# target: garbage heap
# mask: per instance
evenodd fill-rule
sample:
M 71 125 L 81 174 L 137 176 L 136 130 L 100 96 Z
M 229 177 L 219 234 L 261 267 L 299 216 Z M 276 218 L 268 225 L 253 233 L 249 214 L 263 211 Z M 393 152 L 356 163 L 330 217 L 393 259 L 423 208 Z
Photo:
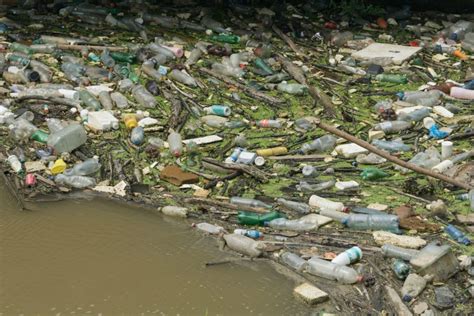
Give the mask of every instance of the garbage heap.
M 185 218 L 198 230 L 224 240 L 229 249 L 246 257 L 265 257 L 299 278 L 294 295 L 313 305 L 331 299 L 325 310 L 343 314 L 357 312 L 434 315 L 447 308 L 461 314 L 471 312 L 474 292 L 471 242 L 474 230 L 473 152 L 474 102 L 474 15 L 457 15 L 441 12 L 411 12 L 410 7 L 381 9 L 359 1 L 343 2 L 337 7 L 320 2 L 259 8 L 237 5 L 223 11 L 186 5 L 167 7 L 121 2 L 99 7 L 88 4 L 73 4 L 57 1 L 39 11 L 25 7 L 3 8 L 0 21 L 0 134 L 0 153 L 4 174 L 23 206 L 26 201 L 69 196 L 79 190 L 149 205 L 166 215 Z

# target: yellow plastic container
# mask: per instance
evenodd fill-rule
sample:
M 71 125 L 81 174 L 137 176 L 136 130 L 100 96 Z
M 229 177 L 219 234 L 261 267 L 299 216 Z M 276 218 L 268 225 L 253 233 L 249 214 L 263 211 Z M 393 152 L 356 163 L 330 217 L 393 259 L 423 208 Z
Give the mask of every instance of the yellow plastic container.
M 274 156 L 283 155 L 288 153 L 288 149 L 286 147 L 281 146 L 277 147 L 264 149 L 260 149 L 256 151 L 257 155 L 264 157 L 269 156 Z
M 64 172 L 67 167 L 67 164 L 61 159 L 57 159 L 54 163 L 52 167 L 51 166 L 50 170 L 53 175 L 61 174 L 60 173 Z
M 123 120 L 127 129 L 132 129 L 139 125 L 138 124 L 135 114 L 126 114 L 123 116 Z

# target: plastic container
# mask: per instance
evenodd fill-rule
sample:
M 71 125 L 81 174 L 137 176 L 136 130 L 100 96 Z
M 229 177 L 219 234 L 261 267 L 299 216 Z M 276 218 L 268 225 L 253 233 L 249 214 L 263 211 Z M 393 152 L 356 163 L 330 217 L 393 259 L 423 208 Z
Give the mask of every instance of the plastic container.
M 291 210 L 295 211 L 301 214 L 307 214 L 311 211 L 311 207 L 308 205 L 304 203 L 287 200 L 282 198 L 278 198 L 277 201 L 279 204 L 288 209 Z
M 282 92 L 294 95 L 303 95 L 306 93 L 307 89 L 308 88 L 304 85 L 295 83 L 293 83 L 282 82 L 277 85 L 277 89 Z
M 402 260 L 398 259 L 394 259 L 391 264 L 392 272 L 393 270 L 397 278 L 401 280 L 405 280 L 406 279 L 410 272 L 410 266 Z
M 155 108 L 157 104 L 157 102 L 154 96 L 149 92 L 146 89 L 143 85 L 135 85 L 132 90 L 132 94 L 136 101 L 142 106 L 146 108 Z
M 335 147 L 337 139 L 335 136 L 329 135 L 325 135 L 321 137 L 320 137 L 309 143 L 307 143 L 303 144 L 300 150 L 301 153 L 305 154 L 311 152 L 324 152 L 332 150 Z
M 311 274 L 327 279 L 331 280 L 335 280 L 343 284 L 353 284 L 362 281 L 362 276 L 357 273 L 356 270 L 346 266 L 340 265 L 327 261 L 314 257 L 307 262 L 306 271 Z
M 262 214 L 263 213 L 258 213 L 242 211 L 238 213 L 238 220 L 240 224 L 249 225 L 253 225 L 264 226 L 264 223 L 273 220 L 277 218 L 281 218 L 282 216 L 279 212 L 275 211 L 270 212 Z
M 281 128 L 282 126 L 280 122 L 278 120 L 264 119 L 265 120 L 260 120 L 256 122 L 256 126 L 266 128 Z
M 265 246 L 263 244 L 248 237 L 242 235 L 236 234 L 228 234 L 223 236 L 227 246 L 231 249 L 242 254 L 246 255 L 250 257 L 258 257 L 262 254 L 262 250 Z
M 445 160 L 451 157 L 453 152 L 453 143 L 450 141 L 443 141 L 441 144 L 441 159 L 444 160 Z
M 182 153 L 183 149 L 182 140 L 181 135 L 173 130 L 170 130 L 167 141 L 169 145 L 169 149 L 173 156 L 178 157 L 180 157 Z
M 224 229 L 223 227 L 207 223 L 198 223 L 195 227 L 200 230 L 207 233 L 214 235 L 216 235 L 224 231 Z
M 170 78 L 186 85 L 192 87 L 197 87 L 197 84 L 195 79 L 187 74 L 183 72 L 176 69 L 173 69 L 169 75 Z
M 144 128 L 140 126 L 136 126 L 138 127 L 133 128 L 131 132 L 130 139 L 131 143 L 137 146 L 139 146 L 143 143 L 144 139 Z
M 467 246 L 468 245 L 472 244 L 471 243 L 470 239 L 463 233 L 458 229 L 452 225 L 447 225 L 444 230 L 451 238 L 455 240 L 459 243 Z
M 447 280 L 459 270 L 459 264 L 457 259 L 448 245 L 439 246 L 435 243 L 430 243 L 422 249 L 416 257 L 411 259 L 410 263 L 418 274 L 423 275 L 432 275 L 434 282 L 440 281 L 443 282 Z
M 83 176 L 69 176 L 62 174 L 58 174 L 55 178 L 55 182 L 62 185 L 66 185 L 75 188 L 79 189 L 90 188 L 94 187 L 96 184 L 96 182 L 94 178 Z
M 53 164 L 50 169 L 51 173 L 54 175 L 56 175 L 62 173 L 66 170 L 67 166 L 63 159 L 57 159 Z
M 56 153 L 70 152 L 82 145 L 87 141 L 87 135 L 84 129 L 81 125 L 75 124 L 71 124 L 56 132 L 49 135 L 48 140 L 48 146 L 53 148 Z
M 235 204 L 242 207 L 246 207 L 263 208 L 270 209 L 273 207 L 272 206 L 258 200 L 249 198 L 237 197 L 233 196 L 235 197 L 231 197 L 230 202 L 230 203 Z
M 174 206 L 165 206 L 161 208 L 161 212 L 166 215 L 168 216 L 175 217 L 185 218 L 187 217 L 188 209 L 184 207 Z
M 417 250 L 404 248 L 388 244 L 386 244 L 381 247 L 383 255 L 389 257 L 397 258 L 409 261 L 417 256 L 417 255 L 421 252 Z
M 396 133 L 400 132 L 407 129 L 411 128 L 411 124 L 410 122 L 402 121 L 386 121 L 377 124 L 374 126 L 374 130 L 381 131 L 382 131 L 387 134 Z
M 233 233 L 236 234 L 242 235 L 253 239 L 258 239 L 263 238 L 263 234 L 260 232 L 256 230 L 239 229 L 235 229 Z
M 119 123 L 118 119 L 114 117 L 112 113 L 108 111 L 100 111 L 96 112 L 89 112 L 88 115 L 88 119 L 87 124 L 94 129 L 97 130 L 107 131 L 111 129 L 118 129 L 119 127 Z
M 402 301 L 409 302 L 416 297 L 423 291 L 427 284 L 427 280 L 424 278 L 416 274 L 413 273 L 408 275 L 405 281 L 401 290 L 402 297 Z
M 388 231 L 396 233 L 400 233 L 399 226 L 399 220 L 397 216 L 393 215 L 383 214 L 385 215 L 373 214 L 351 214 L 341 222 L 345 225 L 350 228 L 360 230 L 381 230 Z
M 307 261 L 301 258 L 301 257 L 294 253 L 290 252 L 285 252 L 280 255 L 280 258 L 283 263 L 297 271 L 301 272 L 305 269 L 307 265 Z
M 337 211 L 341 212 L 345 210 L 344 204 L 340 202 L 335 202 L 325 198 L 316 195 L 312 195 L 309 200 L 309 205 L 316 208 L 321 209 L 325 209 Z
M 355 246 L 341 253 L 334 258 L 331 262 L 340 265 L 348 265 L 355 262 L 359 261 L 362 257 L 362 251 L 359 247 Z
M 318 224 L 316 223 L 312 223 L 306 222 L 302 220 L 291 220 L 284 218 L 278 218 L 273 220 L 266 223 L 266 226 L 268 226 L 274 229 L 282 230 L 295 231 L 304 231 L 317 230 L 318 228 Z

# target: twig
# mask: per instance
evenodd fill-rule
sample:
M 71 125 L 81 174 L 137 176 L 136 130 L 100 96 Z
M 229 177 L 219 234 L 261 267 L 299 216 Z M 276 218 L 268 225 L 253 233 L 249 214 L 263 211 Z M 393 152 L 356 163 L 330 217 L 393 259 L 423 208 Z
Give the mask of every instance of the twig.
M 222 168 L 227 169 L 237 170 L 242 172 L 250 176 L 255 178 L 261 182 L 265 183 L 269 180 L 266 174 L 262 171 L 252 166 L 242 164 L 232 163 L 223 163 L 211 158 L 203 158 L 202 161 L 218 166 Z
M 64 50 L 75 50 L 80 51 L 85 48 L 86 48 L 90 50 L 98 50 L 102 51 L 106 49 L 110 51 L 126 51 L 129 49 L 125 47 L 105 46 L 85 45 L 76 45 L 58 44 L 57 47 Z
M 206 205 L 204 206 L 208 207 L 212 207 L 211 206 L 224 208 L 233 210 L 237 211 L 242 209 L 242 206 L 237 205 L 225 202 L 217 201 L 212 199 L 202 198 L 196 198 L 192 197 L 194 198 L 188 198 L 184 199 L 185 203 Z M 269 211 L 268 210 L 260 208 L 248 207 L 246 205 L 245 210 L 247 210 L 252 211 L 258 213 L 266 213 Z

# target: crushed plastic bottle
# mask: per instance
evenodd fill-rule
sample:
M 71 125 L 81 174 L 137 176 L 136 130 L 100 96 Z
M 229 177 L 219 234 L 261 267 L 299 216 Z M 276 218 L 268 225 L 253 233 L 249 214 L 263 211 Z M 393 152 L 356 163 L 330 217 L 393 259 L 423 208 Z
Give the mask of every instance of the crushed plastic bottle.
M 270 212 L 262 214 L 263 213 L 258 213 L 243 211 L 242 211 L 238 213 L 238 220 L 240 224 L 249 225 L 253 225 L 264 226 L 264 222 L 269 222 L 277 218 L 281 218 L 282 216 L 279 212 L 275 211 Z
M 408 275 L 405 281 L 401 290 L 402 296 L 402 300 L 406 302 L 410 302 L 411 300 L 415 298 L 423 291 L 427 284 L 427 280 L 424 278 L 418 275 L 418 274 L 413 273 Z
M 411 128 L 411 124 L 410 122 L 402 121 L 387 121 L 376 124 L 374 127 L 374 130 L 381 131 L 382 131 L 387 134 L 398 133 L 407 129 Z
M 64 171 L 64 175 L 71 176 L 85 176 L 97 173 L 100 169 L 101 165 L 96 158 L 90 158 L 81 163 L 76 164 L 73 168 Z
M 192 87 L 197 87 L 197 84 L 195 79 L 187 74 L 183 72 L 176 69 L 173 69 L 169 75 L 170 78 L 186 85 Z
M 157 102 L 154 96 L 149 92 L 146 89 L 143 85 L 137 85 L 132 89 L 132 93 L 136 101 L 141 105 L 146 108 L 155 108 L 157 103 Z
M 62 174 L 58 174 L 55 178 L 55 182 L 62 185 L 66 185 L 75 188 L 79 189 L 90 188 L 95 187 L 96 183 L 95 179 L 90 177 L 84 176 L 75 175 L 69 176 Z
M 403 143 L 402 139 L 396 139 L 392 141 L 380 140 L 376 139 L 372 141 L 372 145 L 376 146 L 377 148 L 382 149 L 389 152 L 406 152 L 411 151 L 411 146 Z
M 326 152 L 331 150 L 335 147 L 337 139 L 335 136 L 329 135 L 325 135 L 321 137 L 320 137 L 309 143 L 307 143 L 303 144 L 300 150 L 301 154 L 306 154 L 310 152 Z
M 447 225 L 449 226 L 446 226 L 444 231 L 452 238 L 458 242 L 459 243 L 467 246 L 468 245 L 472 244 L 471 243 L 470 239 L 463 233 L 458 229 L 452 225 Z

